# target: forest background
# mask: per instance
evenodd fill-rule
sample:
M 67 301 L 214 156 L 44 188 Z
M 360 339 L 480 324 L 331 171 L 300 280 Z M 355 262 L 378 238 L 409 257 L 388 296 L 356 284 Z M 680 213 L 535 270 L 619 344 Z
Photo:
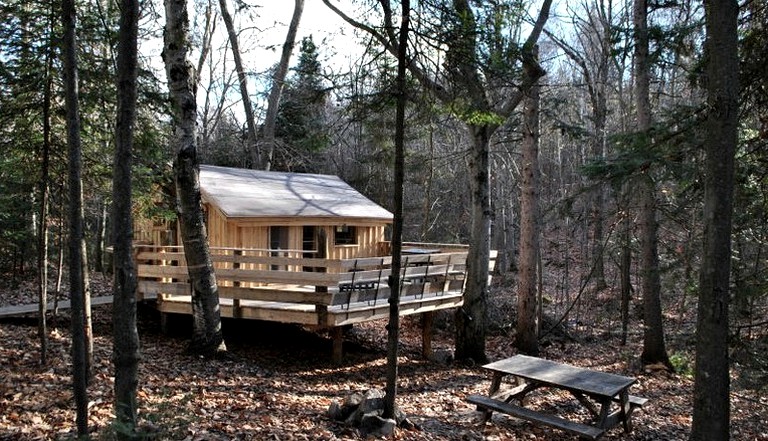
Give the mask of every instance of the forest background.
M 637 176 L 652 177 L 658 220 L 658 251 L 663 314 L 691 325 L 695 320 L 703 232 L 703 155 L 705 104 L 704 4 L 692 1 L 649 4 L 651 143 L 637 129 L 633 63 L 632 3 L 583 1 L 557 4 L 538 47 L 542 67 L 539 146 L 541 246 L 538 279 L 545 321 L 566 318 L 561 324 L 570 330 L 604 330 L 608 336 L 622 334 L 621 320 L 620 290 L 622 274 L 629 274 L 633 290 L 641 285 L 637 259 L 643 238 L 638 225 Z M 263 12 L 256 4 L 238 2 L 231 8 L 244 66 L 234 67 L 232 39 L 224 35 L 218 4 L 195 1 L 192 18 L 193 60 L 198 72 L 198 146 L 201 163 L 244 167 L 269 166 L 277 170 L 335 174 L 383 206 L 391 208 L 395 61 L 366 33 L 344 28 L 344 45 L 359 44 L 359 56 L 344 66 L 336 61 L 331 41 L 316 37 L 299 39 L 275 117 L 273 157 L 259 150 L 274 74 L 280 70 L 272 28 L 254 29 L 251 19 Z M 51 243 L 46 245 L 54 254 L 65 251 L 67 152 L 58 12 L 52 2 L 8 2 L 3 2 L 0 32 L 0 119 L 3 124 L 0 175 L 0 265 L 11 289 L 28 280 L 36 258 L 42 224 L 50 229 Z M 766 5 L 749 1 L 742 3 L 739 24 L 741 77 L 739 131 L 734 192 L 731 345 L 753 341 L 766 326 L 766 243 L 768 104 L 766 78 Z M 495 117 L 491 114 L 464 114 L 439 101 L 433 92 L 412 80 L 408 113 L 404 238 L 422 242 L 471 242 L 469 144 L 462 122 Z M 83 2 L 78 30 L 85 228 L 90 269 L 104 273 L 109 235 L 116 88 L 115 78 L 119 9 L 113 2 Z M 151 50 L 140 61 L 138 120 L 136 124 L 134 206 L 136 217 L 173 218 L 172 199 L 160 189 L 170 188 L 169 113 L 165 79 L 156 53 Z M 499 250 L 496 285 L 515 292 L 520 234 L 522 111 L 501 122 L 490 144 L 492 220 L 492 248 Z M 518 80 L 523 72 L 516 60 L 537 9 L 524 2 L 490 2 L 477 10 L 484 40 L 477 50 L 484 66 Z M 421 48 L 436 67 L 453 62 L 441 45 L 451 39 L 450 31 L 438 32 L 441 16 L 424 1 Z M 140 40 L 151 46 L 161 36 L 163 19 L 156 3 L 143 2 Z M 491 330 L 503 333 L 514 328 L 513 298 L 489 310 Z M 691 351 L 680 347 L 670 357 L 679 370 L 692 363 Z M 48 207 L 40 216 L 42 178 L 50 183 Z M 371 4 L 350 4 L 354 17 L 374 13 Z M 264 45 L 272 49 L 274 61 L 255 53 Z M 237 70 L 245 74 L 247 91 L 244 96 Z M 638 317 L 642 297 L 632 295 Z M 499 84 L 500 97 L 515 85 Z M 245 119 L 251 113 L 259 127 L 250 127 Z M 751 342 L 745 351 L 761 361 Z

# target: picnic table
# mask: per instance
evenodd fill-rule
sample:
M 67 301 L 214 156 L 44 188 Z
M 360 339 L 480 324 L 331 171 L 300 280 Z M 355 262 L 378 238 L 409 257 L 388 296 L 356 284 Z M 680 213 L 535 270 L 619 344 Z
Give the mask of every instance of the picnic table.
M 598 439 L 609 429 L 621 423 L 626 433 L 632 432 L 631 415 L 635 409 L 643 406 L 649 400 L 629 394 L 630 386 L 636 382 L 634 378 L 577 367 L 525 355 L 518 355 L 482 366 L 493 374 L 488 396 L 471 395 L 466 399 L 485 412 L 485 421 L 489 420 L 493 411 L 504 413 L 536 423 L 558 428 L 586 439 Z M 539 388 L 553 388 L 568 391 L 586 408 L 593 417 L 593 421 L 587 424 L 566 419 L 553 414 L 523 407 L 526 395 Z M 502 380 L 506 377 L 512 377 L 515 381 L 514 387 L 508 390 L 501 390 Z M 513 404 L 512 400 L 517 401 L 519 405 Z

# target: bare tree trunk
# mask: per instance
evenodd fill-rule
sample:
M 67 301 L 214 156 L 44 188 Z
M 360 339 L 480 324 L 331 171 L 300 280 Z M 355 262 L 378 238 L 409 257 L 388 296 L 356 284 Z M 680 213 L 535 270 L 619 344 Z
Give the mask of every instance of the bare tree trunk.
M 660 296 L 660 277 L 658 251 L 658 229 L 655 182 L 649 170 L 638 178 L 639 206 L 638 225 L 640 233 L 641 274 L 642 280 L 644 308 L 644 344 L 641 359 L 644 364 L 662 363 L 672 370 L 665 347 Z M 645 143 L 650 144 L 651 110 L 649 97 L 650 63 L 648 56 L 649 41 L 647 23 L 647 0 L 635 0 L 634 9 L 635 44 L 635 72 L 637 124 L 638 132 L 642 134 Z
M 537 276 L 537 266 L 539 250 L 539 226 L 540 222 L 538 202 L 539 196 L 539 177 L 538 146 L 539 132 L 538 128 L 539 90 L 538 84 L 529 89 L 524 100 L 524 120 L 523 124 L 521 209 L 520 254 L 519 261 L 520 275 L 518 289 L 518 315 L 515 345 L 521 352 L 531 355 L 538 355 Z M 524 64 L 526 75 L 532 75 L 531 66 Z M 532 56 L 538 59 L 538 49 L 534 46 Z
M 193 332 L 190 350 L 205 355 L 213 355 L 226 350 L 221 329 L 218 289 L 209 250 L 207 234 L 202 212 L 196 140 L 196 105 L 195 96 L 196 86 L 194 70 L 187 57 L 189 46 L 188 34 L 189 24 L 185 0 L 165 0 L 166 17 L 165 38 L 163 57 L 165 63 L 172 106 L 174 134 L 173 143 L 177 152 L 174 168 L 176 186 L 177 208 L 192 292 Z
M 631 297 L 631 270 L 632 254 L 631 249 L 632 225 L 629 208 L 631 197 L 629 193 L 628 185 L 626 182 L 620 190 L 620 205 L 619 210 L 621 214 L 620 222 L 621 236 L 620 269 L 620 286 L 621 296 L 620 300 L 621 320 L 621 346 L 625 345 L 627 341 L 629 321 L 629 309 Z
M 107 200 L 101 200 L 102 209 L 97 224 L 97 234 L 95 240 L 96 244 L 95 248 L 94 265 L 95 272 L 100 273 L 104 276 L 104 251 L 106 239 L 107 221 Z
M 64 265 L 65 232 L 63 222 L 60 221 L 58 231 L 58 248 L 57 271 L 57 276 L 53 296 L 52 325 L 55 329 L 57 327 L 58 313 L 58 301 L 61 295 L 61 291 L 63 278 Z M 59 188 L 59 207 L 58 214 L 63 220 L 65 216 L 64 207 L 64 187 L 63 183 L 60 183 Z
M 591 254 L 594 267 L 593 274 L 596 291 L 601 291 L 606 289 L 607 285 L 605 277 L 604 252 L 603 240 L 604 232 L 605 188 L 599 182 L 594 190 L 592 200 L 592 246 Z M 592 140 L 592 156 L 595 158 L 602 158 L 606 155 L 604 151 L 606 123 L 606 103 L 605 92 L 601 90 L 596 100 L 597 109 L 593 111 L 593 115 L 595 122 L 595 133 Z M 602 87 L 606 87 L 603 83 Z
M 392 270 L 389 282 L 391 293 L 389 300 L 389 312 L 387 356 L 387 370 L 383 418 L 394 419 L 396 411 L 396 396 L 397 392 L 399 328 L 400 319 L 399 314 L 399 305 L 400 301 L 403 217 L 403 190 L 405 167 L 405 110 L 407 99 L 406 67 L 410 11 L 410 0 L 401 0 L 402 17 L 399 37 L 396 103 L 395 138 L 394 190 L 394 214 L 392 238 Z
M 272 78 L 272 86 L 268 100 L 268 105 L 263 128 L 263 140 L 266 157 L 264 163 L 265 165 L 264 170 L 270 170 L 272 162 L 275 146 L 275 138 L 276 122 L 280 101 L 285 79 L 288 69 L 290 58 L 295 42 L 297 32 L 304 6 L 304 0 L 295 0 L 294 10 L 285 41 L 283 45 L 280 62 Z
M 609 77 L 609 63 L 613 56 L 613 29 L 612 25 L 613 17 L 613 3 L 609 1 L 595 3 L 598 21 L 595 25 L 596 30 L 599 34 L 599 51 L 600 57 L 594 77 L 594 83 L 591 88 L 592 111 L 594 132 L 591 141 L 591 154 L 593 158 L 604 158 L 606 154 L 605 149 L 606 144 L 607 116 L 607 93 Z M 594 266 L 594 277 L 596 290 L 601 291 L 607 288 L 604 265 L 605 255 L 603 241 L 604 230 L 605 192 L 605 186 L 599 183 L 595 189 L 592 201 L 592 220 L 593 224 L 592 251 Z
M 487 127 L 472 127 L 473 145 L 469 160 L 471 203 L 471 221 L 470 246 L 467 258 L 467 275 L 464 304 L 456 313 L 456 359 L 469 359 L 482 364 L 488 360 L 485 352 L 486 340 L 487 302 L 489 286 L 488 281 L 488 263 L 490 259 L 490 233 L 491 219 L 489 143 L 492 130 Z
M 85 289 L 83 277 L 83 249 L 82 160 L 80 129 L 76 31 L 76 8 L 73 0 L 63 0 L 61 5 L 64 32 L 62 43 L 67 131 L 67 139 L 69 150 L 69 174 L 68 178 L 69 188 L 69 265 L 70 293 L 72 314 L 71 321 L 73 369 L 73 384 L 76 414 L 76 424 L 78 436 L 84 437 L 88 434 L 87 383 L 88 372 L 85 322 Z
M 139 0 L 122 0 L 117 61 L 117 82 L 118 102 L 116 126 L 116 145 L 113 168 L 112 211 L 113 227 L 112 231 L 114 276 L 113 281 L 113 346 L 115 413 L 119 429 L 117 433 L 120 439 L 134 439 L 138 408 L 137 402 L 138 370 L 140 355 L 136 305 L 137 278 L 133 256 L 132 188 L 131 173 L 134 130 L 136 115 L 138 60 L 137 42 L 138 38 Z
M 89 384 L 93 374 L 92 369 L 93 365 L 94 343 L 94 339 L 92 321 L 91 292 L 90 287 L 90 271 L 88 263 L 87 243 L 83 234 L 81 241 L 81 251 L 82 263 L 81 267 L 82 273 L 81 278 L 83 285 L 83 299 L 84 321 L 84 327 L 86 342 L 86 375 Z M 81 198 L 80 206 L 83 207 L 83 201 Z
M 40 341 L 40 365 L 47 365 L 48 341 L 47 309 L 48 299 L 48 265 L 49 257 L 48 250 L 49 240 L 48 216 L 50 196 L 50 179 L 49 174 L 50 166 L 51 128 L 51 109 L 53 78 L 53 62 L 55 55 L 54 33 L 55 23 L 55 11 L 51 10 L 49 21 L 49 29 L 50 35 L 46 64 L 46 75 L 43 102 L 43 143 L 41 155 L 40 202 L 40 218 L 38 236 L 38 300 L 39 304 L 38 317 L 38 334 Z
M 730 270 L 734 175 L 734 158 L 738 137 L 739 62 L 737 28 L 738 2 L 732 1 L 708 1 L 706 11 L 706 51 L 709 57 L 707 65 L 708 115 L 707 123 L 704 216 L 704 247 L 702 256 L 696 339 L 696 356 L 693 422 L 690 440 L 694 441 L 729 440 L 730 405 L 729 362 L 728 355 Z
M 216 28 L 216 21 L 213 12 L 213 5 L 212 0 L 208 0 L 204 14 L 205 20 L 203 28 L 203 33 L 202 40 L 200 44 L 200 53 L 197 64 L 196 71 L 199 74 L 202 70 L 206 60 L 211 50 L 213 35 Z
M 434 139 L 435 131 L 430 124 L 429 133 L 429 155 L 427 161 L 426 170 L 423 176 L 423 180 L 422 185 L 424 193 L 424 201 L 422 215 L 422 223 L 420 229 L 420 241 L 425 242 L 431 229 L 432 215 L 432 196 L 434 181 L 435 143 Z
M 38 237 L 38 300 L 39 305 L 38 314 L 38 336 L 40 340 L 40 364 L 44 366 L 47 364 L 48 340 L 47 312 L 48 296 L 48 224 L 49 178 L 48 174 L 49 168 L 49 147 L 50 125 L 48 118 L 49 105 L 44 105 L 45 109 L 44 111 L 46 122 L 44 122 L 44 143 L 42 157 L 42 174 L 40 184 L 41 201 L 40 202 L 40 219 Z
M 246 161 L 250 160 L 252 168 L 260 168 L 260 154 L 257 142 L 257 133 L 253 109 L 247 87 L 247 78 L 242 61 L 237 34 L 225 0 L 219 0 L 223 20 L 227 29 L 228 36 L 232 50 L 239 82 L 241 97 L 243 104 L 247 127 L 247 144 Z

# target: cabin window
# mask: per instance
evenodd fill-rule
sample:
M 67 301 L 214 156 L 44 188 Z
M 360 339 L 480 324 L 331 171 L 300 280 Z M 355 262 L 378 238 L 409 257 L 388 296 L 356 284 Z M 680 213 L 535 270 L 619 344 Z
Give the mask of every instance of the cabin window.
M 357 234 L 356 227 L 352 226 L 343 225 L 341 226 L 336 226 L 335 228 L 334 241 L 335 245 L 353 245 L 357 244 Z

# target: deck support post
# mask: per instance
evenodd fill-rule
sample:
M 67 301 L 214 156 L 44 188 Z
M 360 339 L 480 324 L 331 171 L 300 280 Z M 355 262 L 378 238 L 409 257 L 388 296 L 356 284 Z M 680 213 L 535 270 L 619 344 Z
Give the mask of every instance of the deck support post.
M 164 312 L 160 312 L 160 327 L 161 333 L 165 335 L 169 334 L 169 313 Z
M 433 353 L 432 348 L 433 325 L 434 321 L 434 312 L 430 311 L 422 314 L 422 354 L 423 358 L 427 359 L 431 358 Z
M 339 365 L 342 363 L 343 355 L 343 328 L 338 326 L 332 327 L 330 331 L 331 333 L 333 345 L 332 350 L 332 361 L 335 365 Z

